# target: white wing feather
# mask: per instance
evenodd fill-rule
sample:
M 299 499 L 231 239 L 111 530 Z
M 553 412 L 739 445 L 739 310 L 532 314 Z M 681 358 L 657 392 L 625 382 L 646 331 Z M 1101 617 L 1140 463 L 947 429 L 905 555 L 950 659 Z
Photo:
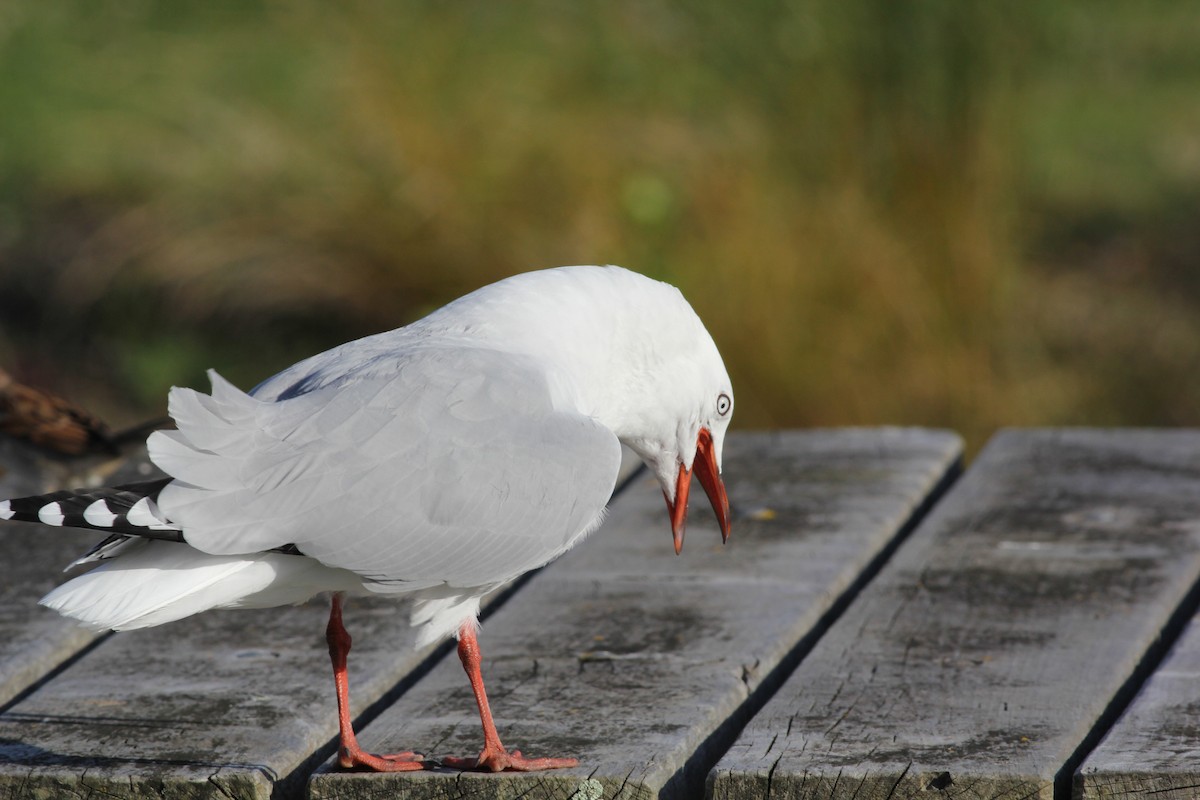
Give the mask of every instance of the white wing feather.
M 544 375 L 524 359 L 490 350 L 428 345 L 409 349 L 337 380 L 309 381 L 322 387 L 293 396 L 274 382 L 275 402 L 245 395 L 215 375 L 212 398 L 186 389 L 172 389 L 171 410 L 180 430 L 155 434 L 149 443 L 153 460 L 178 480 L 163 490 L 158 503 L 170 519 L 181 524 L 188 543 L 211 554 L 252 553 L 290 544 L 326 565 L 352 570 L 370 580 L 369 587 L 386 593 L 439 586 L 472 587 L 495 585 L 550 560 L 597 524 L 614 486 L 621 456 L 617 439 L 607 428 L 579 413 L 554 409 Z
M 104 562 L 100 567 L 77 577 L 47 594 L 40 603 L 97 630 L 107 629 L 124 630 L 148 627 L 170 622 L 212 608 L 253 608 L 300 603 L 320 591 L 358 589 L 359 582 L 353 574 L 331 569 L 311 560 L 280 553 L 266 553 L 241 556 L 208 555 L 172 542 L 132 539 L 123 541 L 120 556 Z

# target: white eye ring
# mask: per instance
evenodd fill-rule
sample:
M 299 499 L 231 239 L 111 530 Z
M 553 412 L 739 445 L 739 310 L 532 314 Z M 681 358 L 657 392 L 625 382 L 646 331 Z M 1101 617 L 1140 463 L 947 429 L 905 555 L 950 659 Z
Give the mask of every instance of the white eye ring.
M 726 416 L 731 409 L 732 403 L 731 398 L 727 395 L 722 393 L 718 396 L 716 409 L 720 416 Z

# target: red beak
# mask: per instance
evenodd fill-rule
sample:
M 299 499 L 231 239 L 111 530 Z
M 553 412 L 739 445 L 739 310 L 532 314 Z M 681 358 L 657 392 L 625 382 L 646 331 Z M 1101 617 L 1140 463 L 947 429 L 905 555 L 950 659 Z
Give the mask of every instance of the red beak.
M 728 497 L 718 469 L 711 433 L 702 427 L 698 436 L 697 447 L 692 470 L 687 470 L 681 463 L 678 474 L 674 503 L 667 499 L 676 555 L 682 551 L 691 481 L 693 474 L 698 478 L 710 501 L 719 523 L 723 542 L 727 542 L 730 534 L 730 513 Z

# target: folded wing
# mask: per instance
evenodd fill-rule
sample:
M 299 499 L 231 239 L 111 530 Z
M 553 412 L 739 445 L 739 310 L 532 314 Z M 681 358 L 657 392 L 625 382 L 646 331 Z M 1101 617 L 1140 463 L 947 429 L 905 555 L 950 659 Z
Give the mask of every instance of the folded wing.
M 176 479 L 159 496 L 159 506 L 196 549 L 215 554 L 252 553 L 290 545 L 329 566 L 353 570 L 383 593 L 436 586 L 469 587 L 496 584 L 548 561 L 597 524 L 614 486 L 620 459 L 619 443 L 613 433 L 585 415 L 554 407 L 545 374 L 524 359 L 490 350 L 428 346 L 413 349 L 391 366 L 277 401 L 252 398 L 213 374 L 212 396 L 181 388 L 171 391 L 171 412 L 180 430 L 153 434 L 149 444 L 153 460 Z

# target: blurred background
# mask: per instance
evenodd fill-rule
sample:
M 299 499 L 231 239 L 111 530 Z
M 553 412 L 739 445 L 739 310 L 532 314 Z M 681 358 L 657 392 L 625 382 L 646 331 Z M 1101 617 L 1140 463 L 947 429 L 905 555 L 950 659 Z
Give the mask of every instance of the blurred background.
M 10 0 L 0 5 L 0 365 L 20 379 L 63 393 L 120 427 L 163 413 L 169 385 L 208 386 L 202 370 L 212 365 L 244 389 L 304 356 L 348 339 L 399 326 L 482 284 L 528 269 L 575 263 L 618 263 L 681 286 L 718 341 L 737 389 L 737 427 L 915 424 L 954 427 L 977 449 L 998 425 L 1194 425 L 1200 419 L 1200 12 L 1191 3 L 778 0 L 745 3 L 561 2 L 121 2 Z

